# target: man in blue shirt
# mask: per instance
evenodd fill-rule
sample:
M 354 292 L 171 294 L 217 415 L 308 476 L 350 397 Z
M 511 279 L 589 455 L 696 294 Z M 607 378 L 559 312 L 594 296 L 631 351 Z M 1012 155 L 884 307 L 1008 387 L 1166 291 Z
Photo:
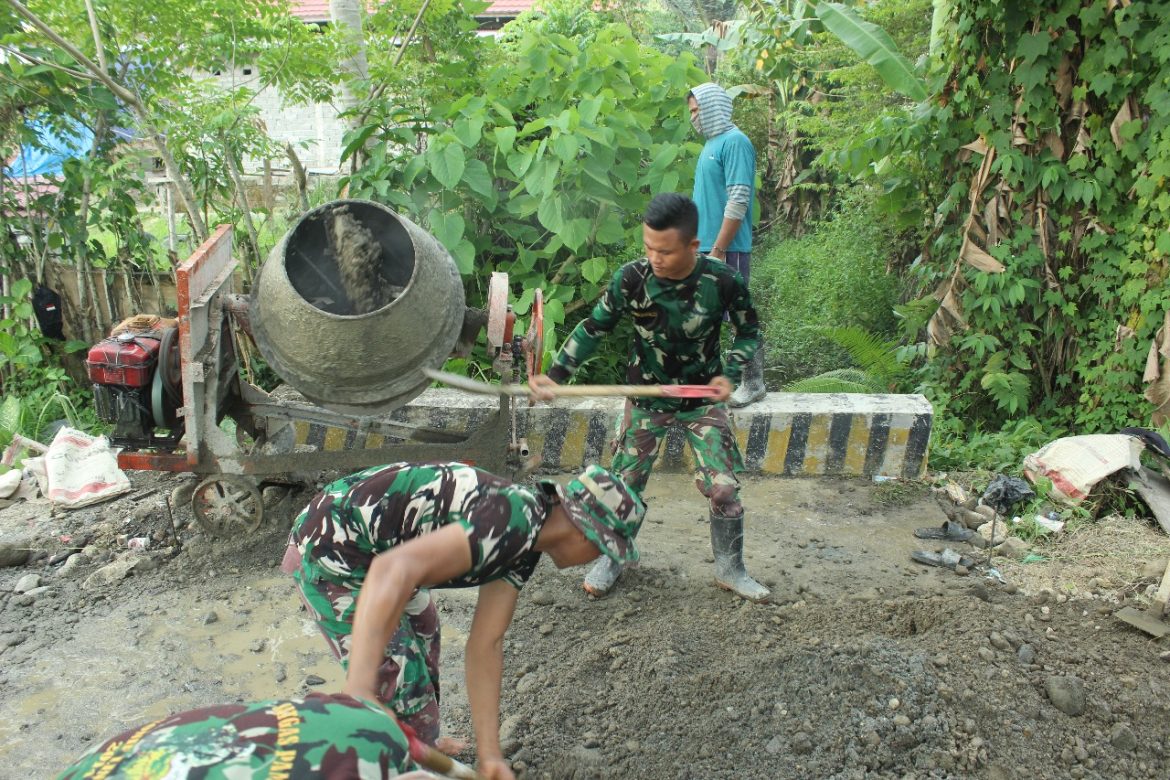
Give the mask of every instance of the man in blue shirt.
M 754 193 L 755 165 L 755 150 L 749 138 L 731 122 L 732 100 L 726 91 L 717 84 L 709 82 L 697 86 L 690 91 L 687 99 L 692 123 L 698 133 L 706 139 L 696 168 L 693 196 L 699 210 L 699 229 L 700 251 L 725 262 L 739 272 L 746 282 L 750 280 L 750 264 L 752 244 L 751 217 Z M 729 400 L 731 407 L 743 407 L 758 400 L 767 394 L 763 379 L 763 343 L 745 369 L 742 381 Z

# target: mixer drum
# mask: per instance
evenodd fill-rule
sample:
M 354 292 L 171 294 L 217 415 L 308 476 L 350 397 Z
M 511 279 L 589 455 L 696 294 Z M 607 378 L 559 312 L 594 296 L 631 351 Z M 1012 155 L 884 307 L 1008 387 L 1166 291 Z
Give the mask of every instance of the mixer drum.
M 427 232 L 383 205 L 361 200 L 337 200 L 308 211 L 275 246 L 260 271 L 252 292 L 250 316 L 253 333 L 263 357 L 280 377 L 314 403 L 345 414 L 377 415 L 405 405 L 430 385 L 421 369 L 441 367 L 454 348 L 464 319 L 465 299 L 458 269 L 447 251 Z M 362 269 L 356 284 L 354 267 Z

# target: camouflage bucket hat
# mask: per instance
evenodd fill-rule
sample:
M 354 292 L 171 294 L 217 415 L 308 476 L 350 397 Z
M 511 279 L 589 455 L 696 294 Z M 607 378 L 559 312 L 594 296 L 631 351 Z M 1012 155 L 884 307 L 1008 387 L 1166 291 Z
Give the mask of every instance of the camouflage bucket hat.
M 570 519 L 603 553 L 619 563 L 634 563 L 640 557 L 633 540 L 640 528 L 645 512 L 645 506 L 636 493 L 619 477 L 597 465 L 590 465 L 579 475 L 563 486 L 548 480 L 541 480 L 539 484 L 546 492 L 555 492 Z

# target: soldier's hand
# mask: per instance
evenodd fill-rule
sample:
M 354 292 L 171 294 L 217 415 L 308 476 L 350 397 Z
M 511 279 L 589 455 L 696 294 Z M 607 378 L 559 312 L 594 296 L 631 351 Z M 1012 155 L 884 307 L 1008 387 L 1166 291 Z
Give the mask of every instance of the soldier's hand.
M 529 380 L 530 396 L 532 400 L 552 401 L 555 397 L 552 390 L 559 386 L 557 383 L 546 375 L 542 374 L 533 377 Z
M 476 768 L 479 774 L 483 776 L 486 780 L 515 780 L 515 776 L 508 762 L 502 758 L 481 760 Z
M 726 376 L 717 376 L 709 382 L 709 386 L 715 387 L 719 390 L 719 394 L 711 399 L 714 402 L 722 402 L 727 400 L 731 395 L 734 389 L 732 382 Z

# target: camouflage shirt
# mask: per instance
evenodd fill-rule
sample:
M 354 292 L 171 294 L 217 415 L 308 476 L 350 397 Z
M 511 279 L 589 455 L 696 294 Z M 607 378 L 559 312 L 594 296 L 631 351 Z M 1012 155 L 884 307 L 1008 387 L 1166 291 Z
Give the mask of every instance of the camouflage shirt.
M 472 563 L 470 571 L 435 588 L 473 587 L 502 577 L 518 589 L 531 577 L 541 554 L 533 549 L 546 515 L 542 498 L 532 491 L 476 468 L 457 463 L 419 465 L 400 463 L 369 468 L 327 485 L 295 520 L 291 540 L 301 550 L 303 575 L 359 588 L 375 556 L 405 542 L 455 523 L 463 529 L 470 546 Z
M 311 694 L 305 698 L 218 706 L 184 712 L 143 725 L 119 735 L 94 748 L 59 776 L 58 780 L 236 780 L 240 778 L 266 778 L 270 780 L 387 780 L 417 767 L 410 759 L 407 739 L 395 722 L 379 707 L 342 695 Z
M 626 380 L 633 384 L 706 384 L 721 374 L 738 383 L 744 366 L 752 359 L 759 345 L 758 318 L 742 275 L 724 263 L 700 254 L 693 272 L 682 280 L 660 279 L 653 274 L 647 259 L 627 264 L 618 270 L 590 315 L 573 330 L 547 374 L 553 381 L 564 382 L 595 350 L 603 335 L 613 330 L 624 314 L 631 314 L 635 333 Z M 656 411 L 682 411 L 694 409 L 708 402 L 703 399 L 653 399 L 637 399 L 638 407 Z M 720 334 L 725 311 L 736 332 L 725 367 L 721 359 Z

